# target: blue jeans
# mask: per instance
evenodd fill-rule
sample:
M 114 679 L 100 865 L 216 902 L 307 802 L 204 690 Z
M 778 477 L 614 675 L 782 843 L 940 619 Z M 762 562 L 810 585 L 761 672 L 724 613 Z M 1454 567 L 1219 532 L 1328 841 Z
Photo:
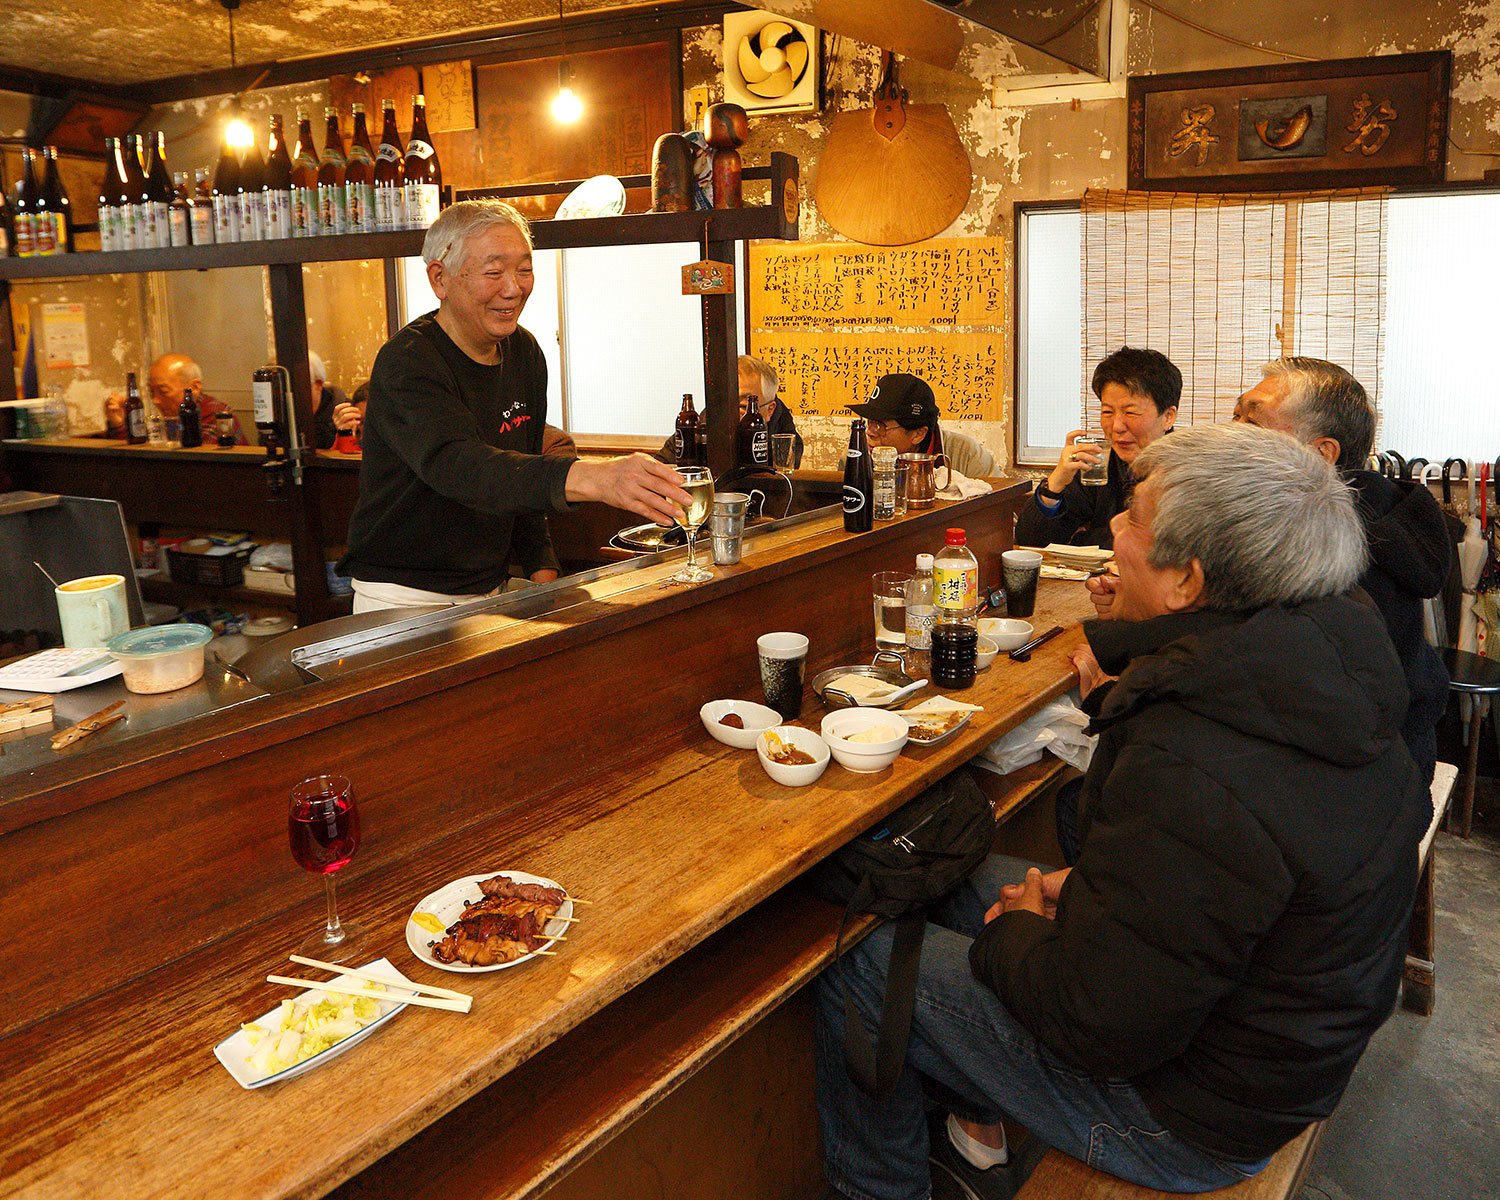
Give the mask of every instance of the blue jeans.
M 893 931 L 888 925 L 877 930 L 818 980 L 816 1045 L 818 1101 L 828 1181 L 851 1200 L 925 1200 L 931 1193 L 924 1086 L 962 1118 L 989 1124 L 1007 1115 L 1047 1143 L 1107 1173 L 1159 1190 L 1200 1193 L 1253 1177 L 1265 1164 L 1224 1163 L 1176 1139 L 1153 1116 L 1129 1082 L 1091 1077 L 1065 1065 L 1010 1016 L 993 991 L 972 977 L 967 952 L 1002 884 L 1021 880 L 1029 863 L 993 855 L 935 914 L 925 933 L 907 1063 L 892 1094 L 882 1103 L 870 1099 L 850 1080 L 845 1067 L 844 1003 L 839 978 L 840 970 L 873 1037 L 880 1010 Z

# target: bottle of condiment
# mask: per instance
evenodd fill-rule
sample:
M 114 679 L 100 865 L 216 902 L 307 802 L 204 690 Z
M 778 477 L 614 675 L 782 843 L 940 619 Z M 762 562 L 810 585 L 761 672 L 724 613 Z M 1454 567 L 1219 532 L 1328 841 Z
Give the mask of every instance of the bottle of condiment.
M 156 214 L 146 172 L 149 165 L 146 149 L 142 135 L 126 135 L 122 157 L 126 190 L 128 219 L 132 230 L 132 248 L 139 250 L 156 248 L 158 244 Z M 167 219 L 164 210 L 161 218 Z
M 323 234 L 338 235 L 349 233 L 348 221 L 346 180 L 347 162 L 336 109 L 328 106 L 325 110 L 325 139 L 317 176 L 317 187 L 320 225 Z
M 233 148 L 226 141 L 222 146 L 212 185 L 212 203 L 215 241 L 219 244 L 235 243 L 241 240 L 241 232 L 239 186 L 239 164 Z
M 673 445 L 677 465 L 698 465 L 698 419 L 691 394 L 683 394 L 682 407 L 676 420 Z
M 852 422 L 843 483 L 844 530 L 856 533 L 868 532 L 873 526 L 874 478 L 864 418 L 856 417 Z M 752 403 L 751 412 L 756 409 Z
M 746 404 L 746 411 L 740 419 L 737 430 L 738 460 L 741 466 L 755 466 L 769 468 L 771 464 L 769 431 L 759 409 L 759 405 L 753 401 Z M 862 420 L 859 427 L 864 428 Z
M 896 473 L 896 447 L 881 446 L 872 448 L 874 479 L 874 520 L 891 520 L 895 515 Z
M 105 141 L 106 165 L 98 196 L 98 220 L 102 251 L 110 252 L 122 249 L 122 242 L 120 198 L 123 185 L 117 174 L 118 138 L 108 137 Z
M 291 173 L 293 237 L 317 236 L 321 231 L 318 208 L 317 186 L 319 162 L 312 138 L 310 118 L 306 112 L 298 111 L 298 136 Z
M 383 232 L 406 228 L 404 190 L 404 156 L 397 127 L 393 100 L 384 100 L 382 104 L 383 114 L 383 125 L 380 142 L 376 155 L 374 179 L 375 197 L 375 222 L 377 230 Z
M 196 168 L 194 178 L 195 182 L 190 197 L 191 240 L 193 244 L 209 245 L 215 243 L 215 224 L 208 170 L 204 168 Z
M 22 163 L 15 194 L 15 210 L 14 221 L 16 256 L 29 257 L 36 255 L 36 210 L 40 200 L 40 185 L 36 177 L 34 150 L 29 147 L 22 147 Z
M 178 411 L 179 441 L 183 448 L 201 447 L 202 441 L 201 408 L 196 395 L 196 388 L 190 384 L 185 391 Z
M 292 161 L 287 149 L 281 114 L 271 114 L 269 124 L 265 178 L 266 235 L 267 239 L 281 239 L 293 236 Z
M 162 249 L 172 246 L 171 225 L 171 206 L 174 194 L 172 182 L 165 160 L 165 139 L 163 131 L 142 137 L 142 145 L 147 160 L 145 164 L 146 182 L 146 203 L 150 209 L 149 225 L 153 236 L 153 246 Z
M 241 155 L 237 189 L 240 205 L 241 241 L 257 241 L 266 239 L 266 168 L 259 149 L 253 140 Z
M 411 137 L 407 144 L 404 167 L 407 228 L 425 229 L 433 223 L 439 214 L 442 178 L 439 160 L 427 128 L 424 95 L 418 94 L 414 99 Z
M 934 556 L 930 554 L 917 554 L 915 562 L 915 573 L 907 584 L 906 593 L 906 644 L 908 648 L 925 651 L 931 649 L 931 636 L 936 617 L 934 598 Z
M 375 231 L 375 200 L 374 196 L 375 162 L 368 131 L 364 105 L 356 103 L 353 107 L 353 127 L 346 171 L 346 206 L 349 233 L 370 233 Z
M 976 667 L 978 595 L 978 561 L 967 547 L 965 530 L 957 528 L 946 530 L 944 550 L 935 558 L 933 575 L 936 618 L 932 633 L 932 661 L 933 681 L 938 687 L 965 688 L 973 683 Z
M 193 206 L 186 174 L 178 171 L 173 177 L 173 199 L 170 206 L 169 215 L 170 242 L 172 247 L 185 246 L 192 244 L 192 222 Z
M 127 373 L 126 404 L 124 416 L 126 439 L 129 444 L 136 445 L 145 444 L 148 440 L 145 411 L 135 373 Z

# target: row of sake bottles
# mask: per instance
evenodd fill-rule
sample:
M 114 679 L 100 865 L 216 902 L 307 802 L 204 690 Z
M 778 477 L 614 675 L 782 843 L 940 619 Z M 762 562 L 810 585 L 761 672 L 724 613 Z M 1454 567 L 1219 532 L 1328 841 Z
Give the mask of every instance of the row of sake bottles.
M 241 150 L 226 142 L 211 177 L 208 169 L 197 170 L 192 186 L 183 172 L 173 176 L 167 171 L 163 135 L 106 139 L 107 165 L 99 202 L 101 249 L 108 251 L 427 228 L 437 217 L 441 201 L 441 167 L 427 128 L 424 96 L 414 100 L 411 137 L 402 146 L 392 101 L 383 101 L 383 128 L 378 149 L 372 148 L 363 104 L 354 104 L 352 140 L 346 148 L 335 108 L 325 108 L 326 128 L 321 156 L 314 142 L 309 114 L 299 111 L 297 142 L 289 152 L 281 114 L 271 114 L 264 157 L 253 139 Z

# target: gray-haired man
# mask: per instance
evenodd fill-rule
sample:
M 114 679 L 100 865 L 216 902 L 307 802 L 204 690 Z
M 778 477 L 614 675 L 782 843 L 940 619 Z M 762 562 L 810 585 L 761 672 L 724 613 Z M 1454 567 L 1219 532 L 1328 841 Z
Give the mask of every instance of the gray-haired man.
M 364 434 L 359 499 L 351 520 L 347 552 L 338 571 L 353 578 L 356 612 L 395 606 L 462 602 L 504 587 L 511 552 L 534 583 L 555 580 L 558 568 L 543 515 L 579 501 L 601 501 L 666 524 L 690 501 L 675 472 L 645 455 L 590 461 L 543 455 L 547 371 L 541 348 L 517 323 L 534 283 L 530 229 L 517 209 L 496 201 L 467 201 L 448 208 L 429 228 L 422 257 L 440 308 L 406 326 L 380 350 L 372 373 Z

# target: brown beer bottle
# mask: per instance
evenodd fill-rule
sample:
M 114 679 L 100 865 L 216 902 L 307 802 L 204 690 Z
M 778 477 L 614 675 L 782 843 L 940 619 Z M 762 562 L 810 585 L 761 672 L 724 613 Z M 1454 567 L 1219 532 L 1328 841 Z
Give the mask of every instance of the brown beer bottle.
M 293 237 L 315 236 L 322 232 L 318 208 L 318 183 L 319 161 L 313 142 L 308 113 L 298 111 L 298 136 L 291 173 L 293 222 Z
M 682 406 L 676 421 L 674 437 L 674 451 L 677 464 L 683 466 L 698 464 L 698 419 L 691 394 L 683 394 Z
M 148 437 L 144 407 L 135 373 L 127 373 L 126 404 L 124 417 L 127 443 L 134 445 L 146 444 Z
M 29 147 L 22 147 L 22 162 L 15 193 L 14 209 L 15 253 L 22 258 L 36 255 L 35 212 L 40 199 L 40 189 L 35 170 L 34 150 Z
M 383 126 L 374 169 L 375 205 L 375 224 L 377 231 L 384 232 L 406 228 L 404 189 L 404 156 L 396 123 L 394 102 L 387 99 L 382 102 Z
M 292 162 L 286 146 L 282 116 L 273 113 L 269 119 L 269 126 L 265 175 L 266 235 L 269 240 L 293 237 Z
M 771 463 L 769 430 L 760 412 L 758 404 L 752 401 L 747 403 L 746 412 L 739 422 L 738 431 L 738 463 L 743 466 L 769 467 Z
M 45 167 L 42 189 L 42 209 L 38 214 L 38 253 L 70 253 L 74 250 L 71 202 L 60 178 L 56 146 L 45 146 L 43 152 Z M 50 239 L 43 239 L 41 228 L 43 221 L 50 226 Z M 50 240 L 50 249 L 43 249 L 44 240 Z
M 317 177 L 320 226 L 324 234 L 345 234 L 349 232 L 346 194 L 346 173 L 347 163 L 336 109 L 328 106 L 325 110 L 326 123 L 325 140 Z
M 125 182 L 126 206 L 128 227 L 131 231 L 129 248 L 138 250 L 153 248 L 157 246 L 155 214 L 151 204 L 145 169 L 146 163 L 143 139 L 138 135 L 126 135 L 123 146 L 122 163 Z
M 365 107 L 357 103 L 353 107 L 353 128 L 346 172 L 346 207 L 349 233 L 369 233 L 375 231 L 374 189 L 375 173 L 375 159 L 367 128 Z
M 405 156 L 405 187 L 407 228 L 426 229 L 435 221 L 439 213 L 442 178 L 439 160 L 427 128 L 424 95 L 418 94 L 414 99 L 412 129 Z

